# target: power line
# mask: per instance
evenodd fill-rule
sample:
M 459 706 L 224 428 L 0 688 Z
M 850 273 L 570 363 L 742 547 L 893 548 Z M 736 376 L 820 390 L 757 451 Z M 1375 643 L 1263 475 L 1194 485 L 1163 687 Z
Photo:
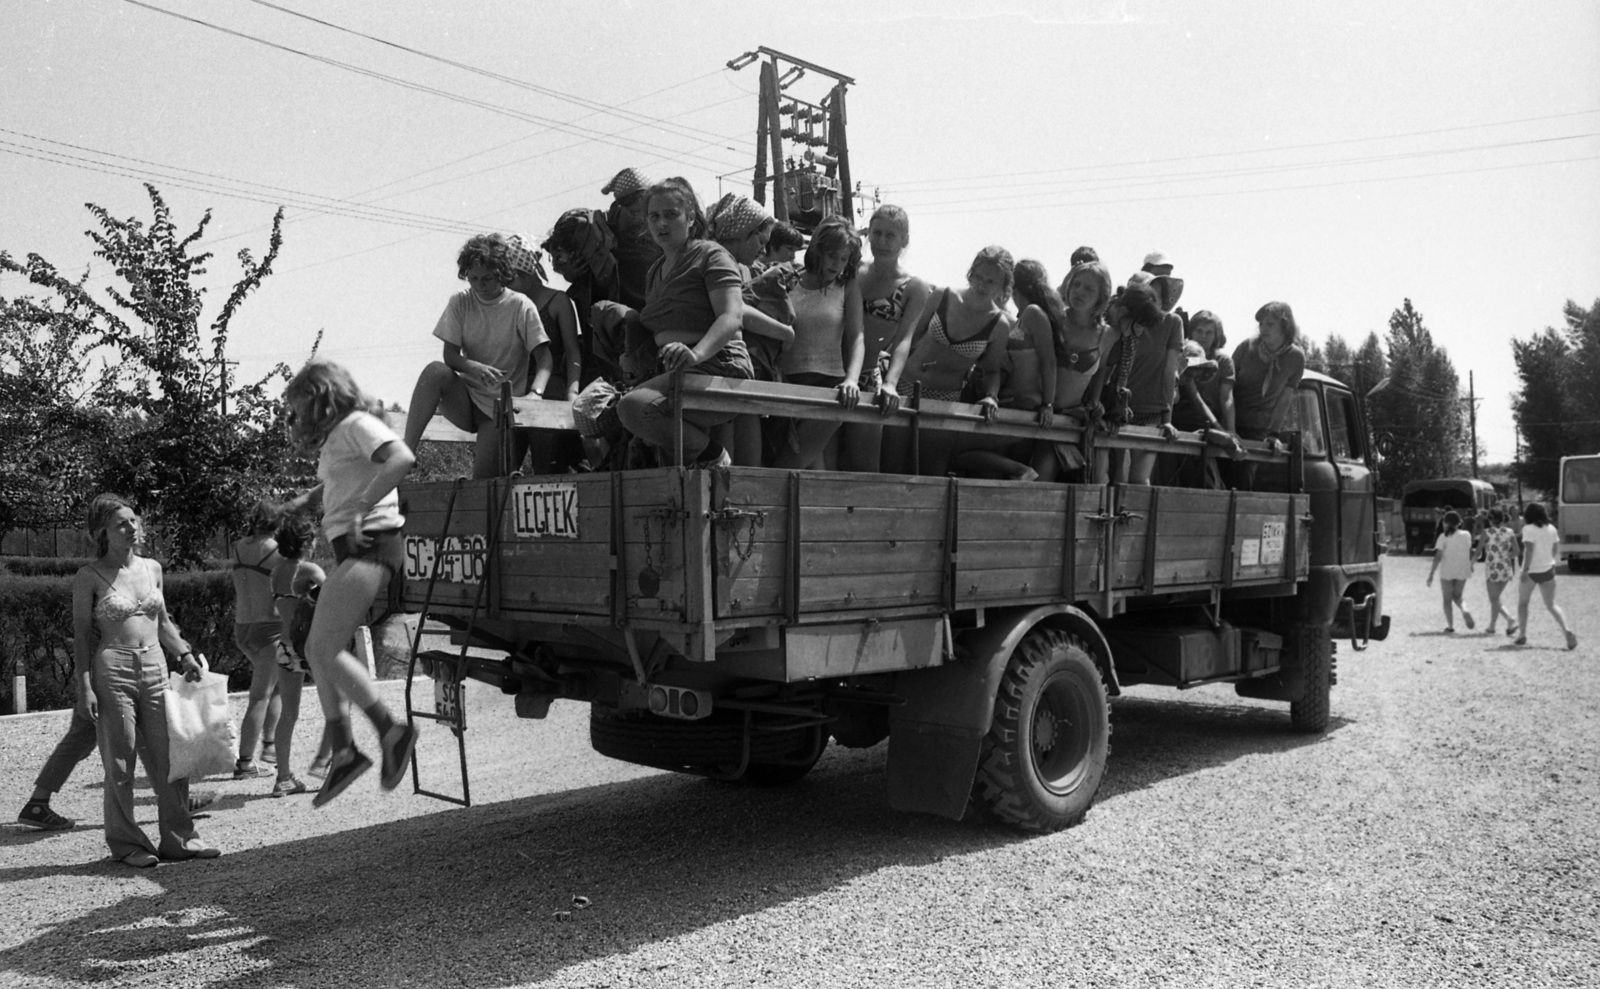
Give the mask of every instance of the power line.
M 1135 181 L 1124 182 L 1079 190 L 1086 193 L 1169 184 L 1172 180 L 1202 181 L 1313 170 L 1350 165 L 1361 165 L 1418 159 L 1585 139 L 1600 136 L 1600 132 L 1585 133 L 1507 142 L 1500 142 L 1449 149 L 1441 149 L 1269 166 L 1250 166 L 1244 168 L 1172 173 L 1145 177 Z M 1013 195 L 987 196 L 920 203 L 913 199 L 906 202 L 920 209 L 933 206 L 1010 200 L 1036 197 L 1038 193 L 1021 193 Z M 1108 179 L 1091 178 L 1063 181 L 1088 183 L 1108 181 Z M 1028 183 L 1024 185 L 1062 185 L 1063 180 L 1047 183 Z
M 358 37 L 430 60 L 601 113 L 616 116 L 634 123 L 641 123 L 661 129 L 663 121 L 652 119 L 617 106 L 581 97 L 508 76 L 346 27 L 264 0 L 249 0 L 258 5 L 344 33 Z M 740 141 L 741 138 L 681 125 L 672 125 L 683 136 L 709 138 L 721 141 Z
M 895 184 L 897 188 L 953 182 L 979 181 L 988 185 L 996 179 L 1034 175 L 1058 174 L 1068 172 L 1174 163 L 1244 155 L 1265 154 L 1415 137 L 1568 118 L 1600 113 L 1600 108 L 1452 127 L 1282 146 L 1271 148 L 1246 149 L 1152 159 L 1135 160 L 1099 165 L 1084 165 L 1047 169 L 936 179 L 916 179 L 904 180 Z
M 582 136 L 631 151 L 650 150 L 667 154 L 674 159 L 697 158 L 715 168 L 728 168 L 728 162 L 644 141 L 624 142 L 612 140 L 612 134 L 570 124 L 470 97 L 298 49 L 254 35 L 136 0 L 122 0 L 129 4 L 314 61 L 329 66 L 401 87 L 543 126 L 549 129 Z
M 1252 195 L 1275 192 L 1311 190 L 1359 184 L 1452 176 L 1504 170 L 1600 160 L 1600 154 L 1568 158 L 1399 176 L 1382 176 L 1367 178 L 1266 188 L 1187 193 L 1159 196 L 1146 195 L 1119 199 L 1037 202 L 1024 205 L 955 210 L 936 210 L 918 213 L 922 216 L 1009 212 L 1020 210 L 1055 209 L 1079 206 L 1096 206 L 1242 195 Z

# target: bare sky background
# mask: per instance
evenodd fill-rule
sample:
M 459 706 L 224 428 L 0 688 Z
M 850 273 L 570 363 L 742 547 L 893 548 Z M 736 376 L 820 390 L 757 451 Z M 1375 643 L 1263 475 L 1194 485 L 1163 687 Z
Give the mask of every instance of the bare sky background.
M 1492 461 L 1513 456 L 1511 339 L 1560 323 L 1564 301 L 1600 298 L 1600 4 L 1589 1 L 1427 3 L 909 2 L 838 3 L 397 2 L 208 0 L 11 0 L 0 39 L 0 249 L 36 252 L 104 287 L 113 276 L 89 253 L 87 201 L 121 216 L 148 216 L 142 179 L 161 187 L 184 230 L 212 208 L 209 321 L 236 275 L 238 249 L 263 250 L 274 206 L 287 204 L 286 242 L 274 274 L 236 317 L 228 355 L 247 379 L 304 359 L 319 328 L 325 354 L 349 365 L 368 391 L 404 404 L 418 371 L 440 351 L 430 332 L 456 282 L 453 257 L 468 231 L 495 229 L 541 237 L 564 208 L 605 204 L 598 188 L 622 165 L 689 177 L 704 199 L 747 186 L 755 133 L 757 72 L 723 63 L 763 44 L 852 76 L 848 127 L 854 178 L 912 213 L 911 269 L 940 284 L 959 282 L 976 250 L 995 242 L 1062 275 L 1076 245 L 1095 245 L 1120 282 L 1152 248 L 1168 252 L 1187 283 L 1184 307 L 1217 311 L 1235 342 L 1251 334 L 1255 308 L 1272 298 L 1290 301 L 1307 335 L 1360 341 L 1409 296 L 1465 380 L 1475 372 L 1482 440 Z M 791 91 L 815 100 L 825 83 L 811 75 Z M 0 295 L 27 294 L 26 283 L 6 275 Z

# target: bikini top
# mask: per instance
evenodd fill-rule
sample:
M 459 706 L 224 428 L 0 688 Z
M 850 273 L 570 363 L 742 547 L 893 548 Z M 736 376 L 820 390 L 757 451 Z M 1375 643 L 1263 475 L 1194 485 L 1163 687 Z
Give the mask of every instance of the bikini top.
M 904 316 L 906 288 L 909 280 L 899 283 L 894 293 L 889 297 L 863 301 L 864 315 L 891 323 L 897 322 Z
M 152 620 L 158 620 L 165 610 L 164 599 L 159 588 L 154 588 L 141 600 L 136 601 L 118 589 L 96 569 L 95 573 L 110 590 L 98 599 L 92 612 L 96 619 L 108 622 L 120 622 L 141 615 Z
M 270 578 L 272 574 L 272 568 L 266 566 L 266 561 L 278 555 L 276 549 L 273 550 L 254 564 L 246 563 L 239 557 L 237 546 L 233 548 L 234 558 L 232 570 L 249 570 Z
M 1091 373 L 1097 369 L 1101 353 L 1099 341 L 1093 346 L 1074 349 L 1067 345 L 1064 331 L 1052 334 L 1056 361 L 1059 368 L 1083 374 Z M 1105 330 L 1102 326 L 1101 334 L 1102 338 Z

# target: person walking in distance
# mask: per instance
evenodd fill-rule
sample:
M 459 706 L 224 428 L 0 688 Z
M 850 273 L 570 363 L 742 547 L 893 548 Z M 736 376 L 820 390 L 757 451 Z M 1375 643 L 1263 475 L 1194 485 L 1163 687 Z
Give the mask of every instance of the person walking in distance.
M 1466 581 L 1473 575 L 1472 535 L 1461 527 L 1461 519 L 1458 513 L 1451 511 L 1444 516 L 1444 531 L 1436 540 L 1433 562 L 1426 583 L 1431 587 L 1436 573 L 1440 578 L 1442 604 L 1446 620 L 1445 633 L 1454 633 L 1454 609 L 1459 608 L 1466 627 L 1470 630 L 1474 628 L 1474 619 L 1463 603 L 1462 598 Z
M 1560 538 L 1556 527 L 1550 523 L 1548 514 L 1541 504 L 1533 501 L 1523 511 L 1524 524 L 1521 534 L 1522 554 L 1522 571 L 1519 586 L 1518 617 L 1516 645 L 1525 645 L 1530 601 L 1536 586 L 1546 607 L 1561 629 L 1569 651 L 1576 648 L 1579 637 L 1571 630 L 1563 609 L 1555 603 L 1557 554 Z
M 319 687 L 318 695 L 334 748 L 332 764 L 313 805 L 322 806 L 339 795 L 373 763 L 355 747 L 352 729 L 341 700 L 347 700 L 366 714 L 377 732 L 382 749 L 381 785 L 386 790 L 397 786 L 411 760 L 418 732 L 409 722 L 397 722 L 379 698 L 366 668 L 346 647 L 367 615 L 387 569 L 391 580 L 399 579 L 404 567 L 403 526 L 396 486 L 415 462 L 412 452 L 380 417 L 381 404 L 360 390 L 346 368 L 316 357 L 297 373 L 284 391 L 294 437 L 305 449 L 317 451 L 319 485 L 284 506 L 294 512 L 321 501 L 324 531 L 334 550 L 336 565 L 323 584 L 304 649 Z
M 234 644 L 252 665 L 248 703 L 241 724 L 234 779 L 252 778 L 268 773 L 254 761 L 259 740 L 261 763 L 276 762 L 274 738 L 281 709 L 276 658 L 279 624 L 273 611 L 269 577 L 279 557 L 274 536 L 277 518 L 277 507 L 265 499 L 258 499 L 249 516 L 247 534 L 231 546 L 231 570 L 234 593 Z
M 1486 589 L 1491 611 L 1488 628 L 1490 634 L 1495 633 L 1498 617 L 1505 616 L 1508 635 L 1514 635 L 1518 627 L 1517 622 L 1502 603 L 1502 595 L 1506 587 L 1516 576 L 1520 546 L 1517 534 L 1507 523 L 1507 514 L 1496 507 L 1489 512 L 1489 527 L 1484 534 L 1483 553 L 1486 570 Z

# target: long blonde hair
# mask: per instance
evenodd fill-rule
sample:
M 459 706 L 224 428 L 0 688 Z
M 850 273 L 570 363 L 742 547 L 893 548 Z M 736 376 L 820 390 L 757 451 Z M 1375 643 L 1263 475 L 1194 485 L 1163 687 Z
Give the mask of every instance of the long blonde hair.
M 291 406 L 290 423 L 292 434 L 297 442 L 310 449 L 320 448 L 331 431 L 352 412 L 363 411 L 383 418 L 382 403 L 362 391 L 345 367 L 324 358 L 312 358 L 294 377 L 285 389 L 284 401 Z M 296 405 L 304 409 L 304 416 L 295 410 Z

